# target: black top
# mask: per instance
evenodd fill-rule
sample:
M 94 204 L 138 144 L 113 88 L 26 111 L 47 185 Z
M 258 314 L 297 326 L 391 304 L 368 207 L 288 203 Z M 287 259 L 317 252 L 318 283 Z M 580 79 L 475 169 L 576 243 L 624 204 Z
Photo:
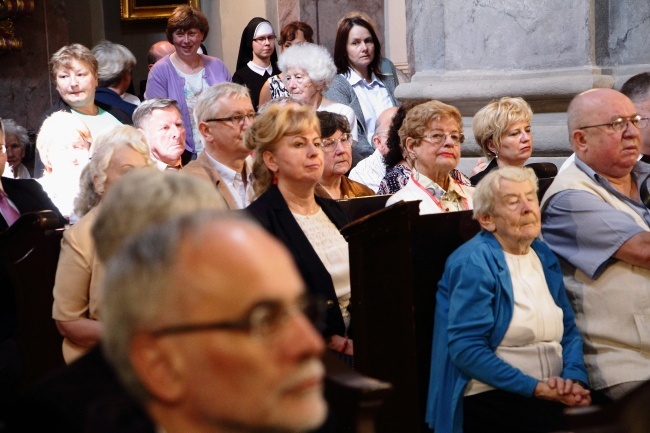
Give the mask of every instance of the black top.
M 250 205 L 246 209 L 262 226 L 284 244 L 291 253 L 306 285 L 309 293 L 327 298 L 328 304 L 325 327 L 321 333 L 326 337 L 333 335 L 345 335 L 345 327 L 332 280 L 327 270 L 291 212 L 278 187 L 274 185 Z M 315 196 L 317 202 L 334 225 L 340 229 L 349 222 L 349 217 L 335 201 Z
M 260 92 L 264 84 L 271 76 L 266 71 L 263 76 L 255 72 L 246 65 L 235 72 L 232 78 L 232 82 L 246 86 L 249 90 L 251 101 L 256 112 L 258 108 Z M 274 64 L 273 69 L 273 75 L 276 75 L 280 73 L 279 69 Z
M 126 113 L 130 117 L 132 117 L 133 113 L 137 107 L 136 105 L 128 102 L 122 99 L 121 96 L 114 91 L 108 88 L 104 87 L 97 87 L 95 94 L 95 103 L 99 102 L 105 104 L 105 105 L 114 107 Z
M 497 158 L 493 158 L 485 169 L 471 177 L 470 180 L 472 186 L 475 186 L 491 171 L 498 168 Z

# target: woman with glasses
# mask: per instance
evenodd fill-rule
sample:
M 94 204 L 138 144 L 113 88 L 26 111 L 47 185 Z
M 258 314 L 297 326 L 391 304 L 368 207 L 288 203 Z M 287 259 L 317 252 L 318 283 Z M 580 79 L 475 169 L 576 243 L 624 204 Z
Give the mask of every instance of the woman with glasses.
M 238 58 L 237 60 L 236 71 L 233 75 L 233 82 L 246 86 L 249 90 L 254 109 L 258 110 L 260 92 L 266 81 L 271 77 L 280 73 L 277 64 L 277 56 L 275 48 L 275 44 L 276 38 L 274 30 L 269 21 L 263 18 L 255 17 L 248 24 L 243 31 L 241 39 Z
M 192 114 L 197 99 L 201 92 L 214 84 L 226 81 L 231 81 L 231 77 L 224 63 L 217 58 L 198 53 L 199 48 L 209 32 L 208 20 L 202 12 L 189 5 L 183 5 L 176 8 L 168 20 L 165 33 L 168 41 L 174 45 L 175 52 L 160 59 L 151 69 L 148 77 L 145 99 L 158 98 L 167 98 L 177 101 L 186 134 L 185 151 L 181 158 L 184 165 L 197 156 L 203 149 L 199 131 Z
M 533 113 L 528 103 L 521 98 L 504 97 L 490 103 L 479 110 L 473 118 L 472 127 L 476 141 L 481 147 L 487 158 L 491 160 L 485 169 L 470 178 L 472 185 L 477 185 L 480 180 L 492 170 L 509 166 L 522 167 L 531 156 L 533 148 L 533 138 L 530 125 Z
M 350 221 L 347 215 L 334 201 L 315 196 L 315 187 L 323 175 L 324 159 L 319 121 L 314 111 L 309 107 L 290 103 L 269 105 L 245 133 L 245 142 L 248 148 L 254 151 L 255 159 L 253 168 L 256 181 L 254 187 L 259 196 L 247 209 L 251 215 L 288 247 L 306 284 L 309 293 L 326 299 L 328 306 L 323 331 L 329 348 L 350 359 L 353 353 L 353 344 L 348 331 L 350 316 L 348 309 L 350 301 L 350 283 L 348 245 L 338 230 Z
M 464 140 L 461 113 L 454 107 L 434 100 L 416 106 L 408 112 L 399 131 L 401 145 L 407 154 L 407 158 L 411 161 L 412 169 L 409 182 L 400 190 L 387 200 L 387 206 L 400 201 L 420 200 L 420 215 L 473 209 L 472 196 L 474 188 L 467 185 L 465 176 L 456 169 L 461 157 L 461 145 Z
M 321 125 L 322 147 L 324 154 L 324 170 L 315 191 L 318 196 L 334 199 L 343 199 L 374 195 L 373 191 L 365 185 L 349 179 L 345 174 L 350 170 L 352 161 L 352 147 L 353 143 L 348 121 L 343 115 L 323 111 L 317 113 Z

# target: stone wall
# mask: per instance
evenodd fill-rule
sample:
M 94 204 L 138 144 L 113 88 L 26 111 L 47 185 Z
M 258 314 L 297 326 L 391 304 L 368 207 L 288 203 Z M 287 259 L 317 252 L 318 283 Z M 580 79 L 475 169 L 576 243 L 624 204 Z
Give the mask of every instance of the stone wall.
M 22 38 L 23 46 L 22 50 L 16 52 L 0 53 L 0 118 L 12 118 L 29 129 L 34 128 L 43 112 L 50 106 L 56 91 L 50 83 L 48 71 L 48 62 L 51 55 L 61 46 L 67 43 L 68 37 L 65 4 L 64 0 L 38 0 L 33 15 L 19 18 L 14 21 L 16 36 Z

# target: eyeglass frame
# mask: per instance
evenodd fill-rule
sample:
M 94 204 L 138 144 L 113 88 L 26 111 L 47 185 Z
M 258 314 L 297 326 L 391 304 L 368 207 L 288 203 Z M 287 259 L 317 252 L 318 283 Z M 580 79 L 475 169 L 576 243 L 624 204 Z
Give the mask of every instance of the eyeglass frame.
M 295 314 L 301 314 L 315 327 L 319 329 L 323 326 L 327 308 L 327 301 L 321 297 L 304 295 L 297 302 L 289 306 L 284 306 L 280 301 L 272 300 L 267 300 L 259 302 L 250 307 L 239 320 L 221 321 L 198 323 L 188 323 L 168 326 L 148 331 L 155 338 L 172 335 L 211 331 L 229 331 L 246 333 L 250 336 L 262 339 L 268 338 L 278 333 L 289 318 Z M 271 322 L 263 323 L 264 319 L 270 318 Z M 313 308 L 314 315 L 310 315 L 309 311 Z
M 238 114 L 223 118 L 213 118 L 204 120 L 204 122 L 229 122 L 235 127 L 244 125 L 245 121 L 244 119 L 248 119 L 252 123 L 258 117 L 258 113 L 243 114 L 245 115 Z M 240 119 L 237 124 L 235 121 L 238 117 Z
M 277 36 L 275 35 L 266 35 L 264 36 L 260 36 L 256 38 L 253 38 L 253 42 L 256 42 L 261 44 L 266 42 L 267 39 L 270 43 L 273 43 L 277 38 Z
M 629 123 L 631 123 L 638 129 L 643 129 L 647 127 L 649 118 L 638 114 L 626 117 L 620 116 L 612 116 L 612 121 L 608 123 L 603 123 L 603 124 L 584 126 L 576 129 L 582 130 L 590 128 L 598 127 L 603 126 L 607 126 L 611 127 L 613 131 L 618 132 L 622 131 L 626 128 Z M 644 126 L 638 126 L 637 124 L 642 121 L 646 121 Z M 613 125 L 621 124 L 618 128 Z M 618 123 L 622 121 L 626 123 Z
M 339 138 L 335 138 L 331 137 L 322 139 L 321 143 L 321 147 L 324 152 L 328 153 L 336 149 L 339 144 L 343 144 L 347 148 L 351 148 L 353 143 L 352 142 L 352 133 L 342 133 Z M 327 142 L 331 142 L 331 144 L 326 144 Z M 345 140 L 341 140 L 345 137 Z
M 459 133 L 458 139 L 454 139 L 454 134 L 440 133 L 442 134 L 437 133 L 433 134 L 428 134 L 411 138 L 418 139 L 425 139 L 432 144 L 436 145 L 440 145 L 446 142 L 447 137 L 451 138 L 455 145 L 460 145 L 464 143 L 465 137 L 463 133 Z M 434 141 L 436 135 L 441 137 L 438 142 Z

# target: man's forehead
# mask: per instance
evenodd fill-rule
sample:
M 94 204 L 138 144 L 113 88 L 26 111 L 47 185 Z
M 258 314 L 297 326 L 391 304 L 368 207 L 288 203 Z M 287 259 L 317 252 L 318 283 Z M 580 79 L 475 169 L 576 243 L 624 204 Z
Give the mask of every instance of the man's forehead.
M 213 106 L 217 113 L 230 112 L 235 112 L 237 111 L 244 112 L 254 111 L 250 98 L 247 96 L 225 95 L 215 100 Z

